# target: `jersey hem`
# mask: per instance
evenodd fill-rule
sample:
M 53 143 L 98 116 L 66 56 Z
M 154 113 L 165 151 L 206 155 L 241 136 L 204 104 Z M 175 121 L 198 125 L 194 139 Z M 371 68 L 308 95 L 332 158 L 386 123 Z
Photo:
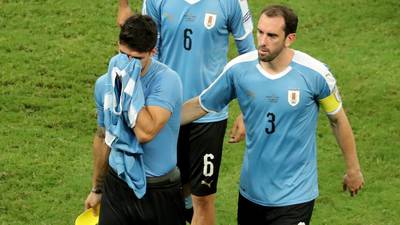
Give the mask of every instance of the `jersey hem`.
M 248 200 L 254 203 L 262 206 L 271 207 L 277 207 L 288 206 L 293 205 L 300 204 L 314 200 L 319 196 L 318 191 L 316 194 L 309 198 L 294 201 L 290 201 L 283 203 L 277 203 L 275 204 L 271 203 L 267 203 L 255 200 L 251 198 L 246 194 L 239 190 L 239 193 Z

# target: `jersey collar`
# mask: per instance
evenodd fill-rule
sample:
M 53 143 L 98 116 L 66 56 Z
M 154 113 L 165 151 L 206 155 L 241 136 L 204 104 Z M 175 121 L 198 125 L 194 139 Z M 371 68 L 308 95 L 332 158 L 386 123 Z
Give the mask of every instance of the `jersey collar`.
M 292 68 L 293 67 L 289 66 L 284 70 L 277 74 L 271 74 L 264 70 L 260 64 L 258 63 L 256 66 L 260 73 L 264 76 L 269 79 L 274 80 L 278 79 L 284 76 L 289 73 L 292 69 Z
M 201 0 L 183 0 L 192 5 L 193 5 L 199 2 Z

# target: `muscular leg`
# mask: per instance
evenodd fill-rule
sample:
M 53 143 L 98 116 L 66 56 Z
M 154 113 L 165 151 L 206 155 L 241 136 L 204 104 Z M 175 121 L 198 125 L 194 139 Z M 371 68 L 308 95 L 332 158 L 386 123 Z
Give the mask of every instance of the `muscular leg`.
M 210 195 L 204 196 L 200 196 L 192 195 L 193 203 L 194 213 L 191 225 L 214 225 L 215 223 L 215 198 L 216 194 L 212 194 Z

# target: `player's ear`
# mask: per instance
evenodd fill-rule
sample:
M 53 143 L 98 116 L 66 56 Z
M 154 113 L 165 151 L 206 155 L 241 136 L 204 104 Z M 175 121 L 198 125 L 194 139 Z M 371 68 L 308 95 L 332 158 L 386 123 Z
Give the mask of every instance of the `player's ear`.
M 288 34 L 285 40 L 285 46 L 288 47 L 293 43 L 295 42 L 296 38 L 296 33 L 291 33 L 289 34 Z
M 157 52 L 157 48 L 155 47 L 150 51 L 151 53 L 151 55 L 155 55 Z

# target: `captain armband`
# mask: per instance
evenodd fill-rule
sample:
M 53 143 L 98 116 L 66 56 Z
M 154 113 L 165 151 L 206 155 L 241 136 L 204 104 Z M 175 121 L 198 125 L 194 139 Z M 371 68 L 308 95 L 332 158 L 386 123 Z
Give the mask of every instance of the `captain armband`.
M 339 94 L 337 90 L 334 90 L 333 93 L 325 98 L 319 101 L 324 111 L 328 114 L 334 114 L 340 109 L 342 104 Z

